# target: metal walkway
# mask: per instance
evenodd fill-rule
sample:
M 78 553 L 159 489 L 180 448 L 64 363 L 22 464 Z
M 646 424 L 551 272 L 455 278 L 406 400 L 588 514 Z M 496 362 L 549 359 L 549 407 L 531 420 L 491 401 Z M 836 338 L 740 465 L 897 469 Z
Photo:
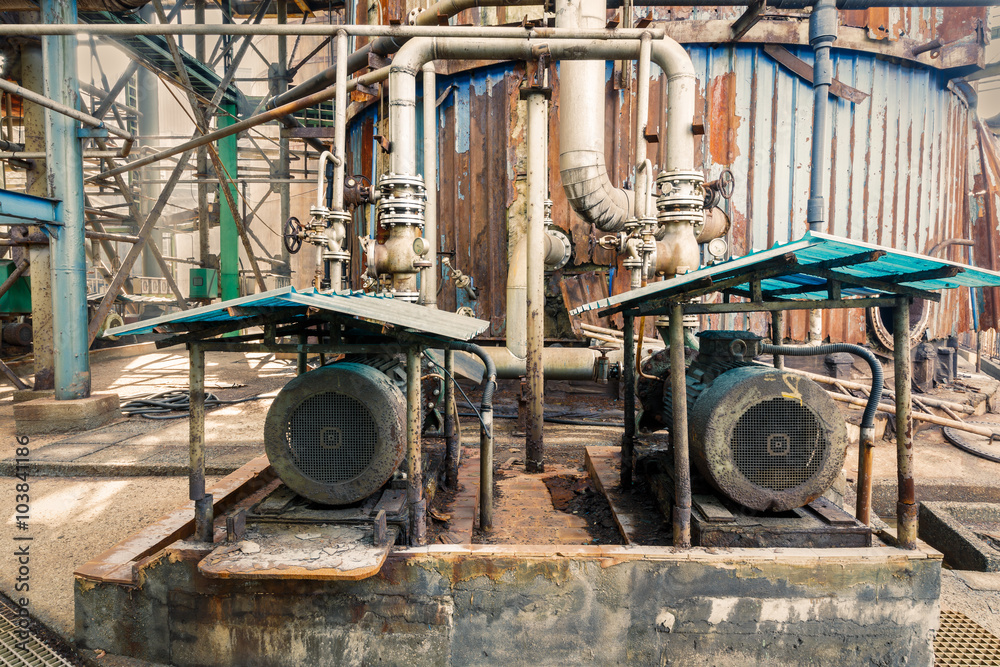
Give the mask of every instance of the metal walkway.
M 0 597 L 0 665 L 7 667 L 37 667 L 48 666 L 71 667 L 82 667 L 85 663 L 75 656 L 67 657 L 70 653 L 68 647 L 56 646 L 58 642 L 46 636 L 48 632 L 38 632 L 38 627 L 35 621 L 29 618 L 27 630 L 28 634 L 27 639 L 23 638 L 22 619 L 4 598 Z
M 1000 665 L 1000 639 L 987 631 L 962 613 L 951 611 L 942 611 L 940 617 L 940 626 L 934 641 L 935 661 L 936 667 L 966 666 L 983 666 Z

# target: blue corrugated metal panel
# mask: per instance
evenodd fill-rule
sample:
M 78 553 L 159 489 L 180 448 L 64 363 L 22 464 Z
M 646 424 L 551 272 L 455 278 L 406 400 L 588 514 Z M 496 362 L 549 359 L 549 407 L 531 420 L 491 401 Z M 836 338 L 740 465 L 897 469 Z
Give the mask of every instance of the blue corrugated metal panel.
M 788 253 L 795 254 L 798 267 L 853 256 L 872 250 L 882 250 L 885 254 L 874 261 L 854 264 L 837 268 L 837 272 L 861 278 L 875 279 L 930 291 L 948 290 L 964 287 L 1000 287 L 1000 273 L 939 259 L 817 233 L 809 233 L 802 239 L 722 263 L 620 295 L 586 304 L 572 311 L 573 315 L 588 311 L 609 308 L 619 311 L 652 299 L 683 294 L 686 286 L 692 286 L 707 277 L 712 278 L 732 273 L 736 269 L 747 270 L 766 261 Z M 788 273 L 779 277 L 762 280 L 761 286 L 763 293 L 802 286 L 802 292 L 781 295 L 784 300 L 827 300 L 826 281 L 797 271 L 794 265 L 789 267 Z M 957 267 L 962 271 L 951 278 L 901 281 L 902 276 L 944 267 Z M 870 288 L 845 287 L 842 291 L 845 296 L 872 296 L 884 293 Z M 749 283 L 739 287 L 748 292 Z
M 151 333 L 157 326 L 218 322 L 244 319 L 258 313 L 272 312 L 277 309 L 285 310 L 292 316 L 313 308 L 359 319 L 456 340 L 468 340 L 483 333 L 489 326 L 489 322 L 386 297 L 372 296 L 359 292 L 325 293 L 316 291 L 298 292 L 291 286 L 209 305 L 108 330 L 105 335 L 115 335 Z

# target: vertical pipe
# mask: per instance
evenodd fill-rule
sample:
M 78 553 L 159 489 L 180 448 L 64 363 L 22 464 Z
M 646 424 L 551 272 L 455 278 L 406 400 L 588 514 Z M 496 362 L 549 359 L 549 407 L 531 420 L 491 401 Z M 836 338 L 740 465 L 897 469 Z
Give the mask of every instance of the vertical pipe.
M 81 141 L 77 134 L 77 123 L 65 115 L 49 112 L 45 118 L 45 138 L 47 169 L 52 197 L 61 200 L 62 226 L 50 243 L 55 398 L 59 400 L 84 398 L 90 395 L 91 381 L 88 346 L 88 324 L 86 298 L 86 269 L 84 215 L 85 208 Z M 76 36 L 47 36 L 42 38 L 45 96 L 76 109 L 81 101 L 77 77 Z M 42 0 L 41 5 L 42 23 L 72 24 L 77 22 L 76 0 Z
M 624 431 L 621 448 L 621 486 L 623 490 L 632 489 L 633 477 L 633 456 L 636 421 L 635 416 L 635 343 L 634 318 L 627 312 L 623 313 L 624 321 L 624 355 L 622 371 L 625 389 L 624 400 Z
M 287 37 L 282 35 L 277 37 L 277 59 L 275 75 L 276 81 L 275 94 L 280 95 L 288 90 L 288 60 Z M 290 138 L 282 131 L 279 137 L 279 151 L 278 168 L 275 172 L 275 176 L 283 181 L 289 179 L 290 151 Z M 291 216 L 290 207 L 290 184 L 286 182 L 280 182 L 276 185 L 279 198 L 279 220 L 282 225 Z M 287 24 L 287 6 L 288 0 L 277 0 L 277 24 Z M 285 265 L 285 270 L 290 270 L 290 255 L 283 242 L 281 248 L 281 258 Z M 196 0 L 202 4 L 205 0 Z
M 913 424 L 911 416 L 911 364 L 909 340 L 910 322 L 910 302 L 908 297 L 899 297 L 894 308 L 894 363 L 896 414 L 897 469 L 898 489 L 897 516 L 897 541 L 900 548 L 912 549 L 916 548 L 917 529 L 917 509 L 913 473 Z
M 297 355 L 297 360 L 296 371 L 297 375 L 302 375 L 308 371 L 307 358 L 307 353 L 300 347 L 300 350 Z M 298 342 L 300 346 L 304 346 L 308 343 L 308 335 L 298 335 Z
M 54 388 L 54 369 L 52 293 L 50 257 L 50 247 L 46 244 L 28 246 L 27 251 L 30 263 L 33 342 L 34 390 L 50 390 Z M 23 40 L 21 48 L 21 63 L 22 85 L 30 90 L 44 95 L 43 57 L 42 49 L 38 42 L 31 40 Z M 25 151 L 45 153 L 45 110 L 41 106 L 23 99 L 23 122 Z M 26 194 L 45 197 L 49 196 L 46 178 L 46 164 L 44 160 L 33 160 L 30 168 L 26 172 Z M 38 23 L 38 14 L 22 12 L 21 21 L 27 23 Z M 41 227 L 29 226 L 29 233 L 40 232 Z
M 647 152 L 646 135 L 648 120 L 650 73 L 651 37 L 648 33 L 643 33 L 641 37 L 637 74 L 636 122 L 633 143 L 635 147 L 635 183 L 637 188 L 635 200 L 634 215 L 638 218 L 651 214 L 647 206 L 649 194 L 653 180 L 653 175 L 650 166 L 645 164 Z M 639 168 L 644 170 L 642 188 L 639 187 Z
M 493 462 L 494 458 L 493 441 L 493 413 L 492 402 L 488 407 L 485 403 L 481 405 L 481 413 L 482 422 L 480 438 L 480 528 L 485 531 L 493 530 Z M 496 378 L 495 373 L 486 379 L 486 388 L 496 387 Z
M 457 481 L 461 442 L 459 435 L 456 431 L 456 420 L 457 414 L 455 399 L 454 372 L 454 351 L 450 349 L 444 351 L 445 381 L 445 431 L 446 453 L 445 457 L 446 483 L 447 487 L 452 490 L 457 489 Z
M 685 359 L 683 317 L 683 306 L 679 303 L 674 303 L 671 308 L 669 327 L 670 373 L 673 415 L 673 424 L 671 428 L 671 438 L 674 455 L 675 498 L 673 512 L 673 546 L 684 548 L 691 547 L 691 486 L 688 441 Z
M 773 311 L 771 315 L 771 339 L 772 345 L 783 345 L 783 334 L 784 328 L 783 315 L 783 311 Z M 777 369 L 784 369 L 783 356 L 774 352 L 773 357 L 773 366 Z
M 861 431 L 859 443 L 859 455 L 857 485 L 856 519 L 866 525 L 870 525 L 871 506 L 873 482 L 872 472 L 873 468 L 874 438 L 874 427 L 863 427 Z
M 407 463 L 408 469 L 407 498 L 410 509 L 411 527 L 411 545 L 423 545 L 426 541 L 426 502 L 423 496 L 423 482 L 420 432 L 421 424 L 420 347 L 408 347 L 407 352 Z
M 240 297 L 239 274 L 239 237 L 235 218 L 220 184 L 217 201 L 220 211 L 220 280 L 223 301 Z M 226 173 L 218 176 L 223 178 L 232 195 L 234 201 L 238 201 L 236 183 L 238 172 L 237 160 L 238 144 L 238 134 L 233 134 L 218 141 L 217 148 L 220 161 Z M 223 113 L 217 116 L 217 123 L 219 130 L 235 123 L 236 106 L 232 103 L 220 105 Z
M 189 483 L 189 497 L 195 504 L 195 539 L 202 542 L 213 542 L 213 513 L 212 496 L 205 493 L 205 352 L 197 343 L 190 343 L 189 348 L 189 456 L 190 460 Z
M 156 74 L 141 66 L 137 71 L 137 81 L 138 104 L 141 115 L 138 120 L 138 134 L 142 145 L 155 145 L 156 141 L 149 138 L 160 133 L 159 112 L 159 80 Z M 161 176 L 160 169 L 155 163 L 142 169 L 139 173 L 140 186 L 142 194 L 140 205 L 140 210 L 144 218 L 148 215 L 163 186 L 155 183 Z M 141 275 L 150 276 L 159 276 L 162 272 L 151 250 L 147 249 L 143 250 Z M 148 23 L 155 23 L 155 13 L 152 4 L 148 4 L 138 12 L 142 19 Z M 161 240 L 161 230 L 153 229 L 146 244 L 159 244 Z
M 334 158 L 333 191 L 332 210 L 343 210 L 344 204 L 344 190 L 346 159 L 346 128 L 347 84 L 348 34 L 343 30 L 338 30 L 335 35 L 334 40 L 337 74 L 336 90 L 334 99 L 335 103 L 334 144 L 333 150 Z M 339 290 L 339 285 L 334 284 L 335 288 Z
M 209 216 L 208 205 L 208 186 L 205 182 L 208 178 L 208 159 L 206 147 L 198 147 L 196 157 L 198 216 L 198 259 L 205 267 L 210 254 Z M 201 25 L 205 25 L 205 14 L 206 0 L 194 0 L 194 23 Z M 207 61 L 205 36 L 200 35 L 195 37 L 195 54 L 197 59 L 202 62 Z M 279 37 L 279 42 L 284 38 Z M 286 218 L 282 218 L 282 224 Z M 284 244 L 281 245 L 284 250 Z
M 424 259 L 431 265 L 421 271 L 421 302 L 426 305 L 437 308 L 438 267 L 437 262 L 438 233 L 437 228 L 437 157 L 438 159 L 436 96 L 436 74 L 433 62 L 423 64 L 423 148 L 425 193 L 426 197 L 425 208 L 425 226 L 423 234 L 427 242 L 427 252 Z
M 832 82 L 832 64 L 830 56 L 831 47 L 837 36 L 839 20 L 835 0 L 817 0 L 810 16 L 809 33 L 815 56 L 813 79 L 814 98 L 810 192 L 807 208 L 807 218 L 810 231 L 825 231 L 827 213 L 826 198 L 827 185 L 826 174 L 829 152 L 829 89 Z
M 544 366 L 543 359 L 544 337 L 544 257 L 545 248 L 544 204 L 547 194 L 547 148 L 548 100 L 543 92 L 532 92 L 527 97 L 527 129 L 526 140 L 528 148 L 527 182 L 528 196 L 526 247 L 526 283 L 526 381 L 528 402 L 525 464 L 527 473 L 544 472 L 544 404 Z

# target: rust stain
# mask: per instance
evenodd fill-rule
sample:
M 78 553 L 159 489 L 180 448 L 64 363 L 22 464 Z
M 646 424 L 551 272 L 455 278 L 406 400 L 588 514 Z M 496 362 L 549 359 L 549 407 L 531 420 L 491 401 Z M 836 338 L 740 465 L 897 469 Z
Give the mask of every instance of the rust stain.
M 735 135 L 743 119 L 735 112 L 733 101 L 735 96 L 735 72 L 728 72 L 713 79 L 709 85 L 708 97 L 709 107 L 708 123 L 710 127 L 708 142 L 710 155 L 716 164 L 731 165 L 740 154 Z

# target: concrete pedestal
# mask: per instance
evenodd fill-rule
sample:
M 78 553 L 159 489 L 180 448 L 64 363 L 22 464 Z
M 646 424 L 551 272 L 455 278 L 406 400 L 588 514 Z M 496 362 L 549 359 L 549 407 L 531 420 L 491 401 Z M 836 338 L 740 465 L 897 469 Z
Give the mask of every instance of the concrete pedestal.
M 53 397 L 36 399 L 14 404 L 14 415 L 17 435 L 31 435 L 82 431 L 97 428 L 106 424 L 121 416 L 119 395 L 111 393 L 96 393 L 84 399 L 68 400 L 57 400 Z

